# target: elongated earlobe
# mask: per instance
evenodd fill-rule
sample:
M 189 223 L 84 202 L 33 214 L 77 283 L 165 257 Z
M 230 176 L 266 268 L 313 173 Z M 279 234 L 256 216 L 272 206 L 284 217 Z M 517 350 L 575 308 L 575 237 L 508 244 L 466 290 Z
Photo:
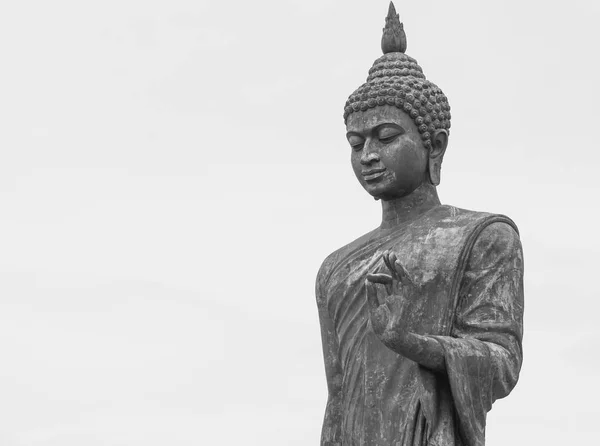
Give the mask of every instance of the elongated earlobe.
M 448 142 L 448 133 L 445 129 L 435 130 L 431 143 L 431 148 L 429 152 L 428 170 L 430 182 L 435 186 L 440 185 L 441 175 L 441 166 L 443 158 Z
M 435 186 L 439 185 L 440 184 L 441 176 L 441 161 L 433 160 L 433 162 L 430 158 L 429 167 L 429 174 L 430 182 Z

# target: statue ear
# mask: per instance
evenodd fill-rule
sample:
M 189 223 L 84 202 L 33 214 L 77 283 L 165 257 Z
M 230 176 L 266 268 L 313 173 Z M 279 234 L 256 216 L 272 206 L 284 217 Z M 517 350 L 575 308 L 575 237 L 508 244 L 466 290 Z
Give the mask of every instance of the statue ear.
M 431 139 L 431 144 L 432 146 L 429 152 L 429 160 L 428 164 L 430 181 L 435 186 L 439 185 L 441 173 L 441 165 L 448 143 L 448 132 L 444 129 L 439 129 L 434 132 Z

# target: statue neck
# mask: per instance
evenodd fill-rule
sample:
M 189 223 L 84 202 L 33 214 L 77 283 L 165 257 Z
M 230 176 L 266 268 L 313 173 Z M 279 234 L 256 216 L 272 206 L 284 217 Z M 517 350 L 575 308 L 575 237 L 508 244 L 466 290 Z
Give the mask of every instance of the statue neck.
M 400 225 L 413 220 L 425 212 L 441 204 L 437 192 L 436 187 L 428 182 L 425 182 L 410 194 L 406 196 L 390 200 L 382 200 L 382 218 L 381 229 L 392 229 Z

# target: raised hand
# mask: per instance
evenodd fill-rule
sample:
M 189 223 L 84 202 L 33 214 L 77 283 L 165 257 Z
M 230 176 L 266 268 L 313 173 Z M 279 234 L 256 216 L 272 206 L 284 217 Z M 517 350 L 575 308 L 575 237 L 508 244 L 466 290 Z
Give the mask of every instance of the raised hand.
M 394 350 L 402 349 L 402 345 L 409 334 L 405 327 L 406 322 L 403 318 L 408 302 L 418 297 L 419 288 L 399 261 L 395 253 L 386 250 L 383 254 L 383 259 L 389 273 L 369 273 L 365 282 L 366 293 L 372 329 L 382 342 Z M 377 283 L 385 286 L 387 297 L 380 303 L 377 294 Z

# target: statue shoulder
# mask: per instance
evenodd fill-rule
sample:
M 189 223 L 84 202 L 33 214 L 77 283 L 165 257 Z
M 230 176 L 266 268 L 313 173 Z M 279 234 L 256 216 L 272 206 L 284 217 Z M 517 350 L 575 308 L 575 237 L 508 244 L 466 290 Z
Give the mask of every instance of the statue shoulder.
M 440 213 L 444 216 L 439 220 L 449 227 L 464 228 L 464 233 L 467 238 L 467 253 L 468 257 L 467 270 L 478 270 L 497 267 L 502 262 L 509 261 L 519 265 L 522 270 L 522 249 L 518 229 L 514 221 L 505 215 L 492 213 L 475 211 L 447 206 L 443 206 L 447 208 Z
M 509 227 L 512 227 L 518 237 L 518 229 L 513 220 L 503 214 L 475 211 L 456 207 L 449 205 L 442 205 L 437 208 L 434 216 L 440 225 L 445 225 L 451 227 L 457 227 L 461 226 L 472 227 L 476 230 L 483 230 L 488 226 L 494 223 L 503 223 Z
M 522 251 L 522 246 L 516 227 L 501 221 L 497 221 L 486 225 L 477 235 L 470 253 L 467 266 L 467 270 L 480 270 L 499 267 L 499 265 L 507 262 L 513 265 L 513 268 L 523 270 Z

